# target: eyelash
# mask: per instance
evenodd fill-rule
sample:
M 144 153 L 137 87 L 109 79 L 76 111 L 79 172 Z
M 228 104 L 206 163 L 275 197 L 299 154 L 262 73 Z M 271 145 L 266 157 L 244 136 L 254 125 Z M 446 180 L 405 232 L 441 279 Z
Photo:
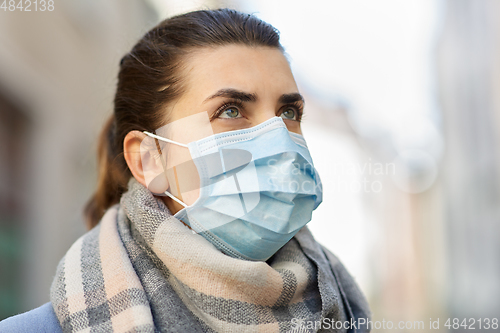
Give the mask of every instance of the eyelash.
M 218 118 L 227 108 L 231 106 L 235 106 L 240 109 L 243 109 L 243 103 L 240 101 L 234 100 L 236 101 L 227 102 L 220 106 L 212 116 L 210 120 L 212 120 Z
M 215 113 L 211 116 L 210 121 L 219 117 L 228 107 L 232 106 L 236 106 L 239 110 L 241 113 L 241 109 L 245 108 L 244 107 L 242 102 L 237 100 L 233 100 L 235 101 L 226 102 L 217 109 Z M 292 107 L 296 109 L 297 113 L 297 117 L 296 121 L 300 122 L 302 118 L 303 112 L 303 105 L 299 102 L 294 102 L 283 106 L 281 109 L 285 109 L 288 107 Z

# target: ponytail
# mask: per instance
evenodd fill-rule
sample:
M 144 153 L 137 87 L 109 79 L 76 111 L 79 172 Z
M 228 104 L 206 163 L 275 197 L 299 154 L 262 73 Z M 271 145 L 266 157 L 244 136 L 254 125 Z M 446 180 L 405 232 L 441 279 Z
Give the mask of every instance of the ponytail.
M 91 229 L 96 226 L 108 208 L 119 202 L 121 195 L 127 190 L 127 184 L 131 174 L 127 167 L 122 153 L 116 154 L 117 150 L 114 146 L 115 138 L 115 117 L 112 115 L 107 121 L 99 137 L 97 158 L 98 166 L 98 178 L 96 191 L 89 200 L 84 209 L 84 216 L 87 228 Z

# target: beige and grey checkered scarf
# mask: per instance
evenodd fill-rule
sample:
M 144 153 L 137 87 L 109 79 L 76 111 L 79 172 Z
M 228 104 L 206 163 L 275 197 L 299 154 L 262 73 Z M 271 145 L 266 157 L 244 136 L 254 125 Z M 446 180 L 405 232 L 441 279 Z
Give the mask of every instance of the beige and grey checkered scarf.
M 313 332 L 320 331 L 345 332 L 354 330 L 338 329 L 326 329 L 319 323 L 314 328 L 306 323 L 325 320 L 344 321 L 369 315 L 366 302 L 352 279 L 332 254 L 323 252 L 321 246 L 315 242 L 307 228 L 303 228 L 298 234 L 265 263 L 236 259 L 223 254 L 201 236 L 193 233 L 182 223 L 170 214 L 163 202 L 132 178 L 127 192 L 123 195 L 120 203 L 109 209 L 98 225 L 74 243 L 60 263 L 51 290 L 51 302 L 64 332 Z M 366 331 L 358 328 L 358 332 Z

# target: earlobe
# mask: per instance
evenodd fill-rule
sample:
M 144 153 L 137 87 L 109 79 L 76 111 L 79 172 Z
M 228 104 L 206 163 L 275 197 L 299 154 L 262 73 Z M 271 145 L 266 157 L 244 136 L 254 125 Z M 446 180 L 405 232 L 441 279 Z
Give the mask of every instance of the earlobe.
M 139 131 L 131 131 L 124 137 L 124 157 L 129 168 L 132 174 L 136 180 L 155 194 L 163 194 L 168 188 L 168 181 L 165 175 L 165 171 L 162 161 L 162 157 L 156 147 L 154 140 L 148 137 L 143 133 Z

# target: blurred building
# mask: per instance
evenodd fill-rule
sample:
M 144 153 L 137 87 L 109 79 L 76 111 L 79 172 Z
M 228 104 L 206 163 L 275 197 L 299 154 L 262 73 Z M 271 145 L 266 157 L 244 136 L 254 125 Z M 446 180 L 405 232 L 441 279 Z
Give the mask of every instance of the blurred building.
M 33 7 L 31 12 L 0 10 L 0 320 L 10 315 L 41 305 L 49 300 L 49 289 L 57 264 L 72 243 L 85 231 L 81 213 L 83 205 L 94 189 L 96 176 L 95 156 L 96 138 L 105 119 L 110 115 L 119 60 L 148 29 L 158 22 L 157 14 L 146 1 L 56 1 L 53 11 L 35 12 Z
M 497 318 L 500 311 L 500 102 L 500 2 L 492 0 L 479 1 L 463 0 L 449 0 L 446 4 L 446 18 L 438 59 L 440 83 L 440 97 L 443 109 L 443 127 L 447 148 L 441 172 L 444 191 L 444 210 L 446 218 L 447 269 L 448 273 L 445 288 L 447 292 L 450 316 L 461 318 Z M 468 331 L 461 326 L 463 332 Z
M 422 190 L 422 181 L 426 181 L 426 173 L 436 171 L 418 168 L 418 161 L 398 162 L 398 154 L 392 141 L 382 133 L 370 137 L 353 126 L 349 106 L 340 100 L 325 103 L 324 99 L 307 92 L 307 86 L 300 89 L 307 100 L 306 118 L 302 126 L 308 145 L 323 182 L 324 192 L 323 203 L 314 213 L 309 227 L 316 239 L 334 252 L 348 269 L 369 299 L 374 321 L 424 321 L 427 326 L 429 318 L 437 318 L 445 315 L 447 310 L 445 283 L 446 269 L 444 224 L 442 208 L 442 186 L 438 180 Z

